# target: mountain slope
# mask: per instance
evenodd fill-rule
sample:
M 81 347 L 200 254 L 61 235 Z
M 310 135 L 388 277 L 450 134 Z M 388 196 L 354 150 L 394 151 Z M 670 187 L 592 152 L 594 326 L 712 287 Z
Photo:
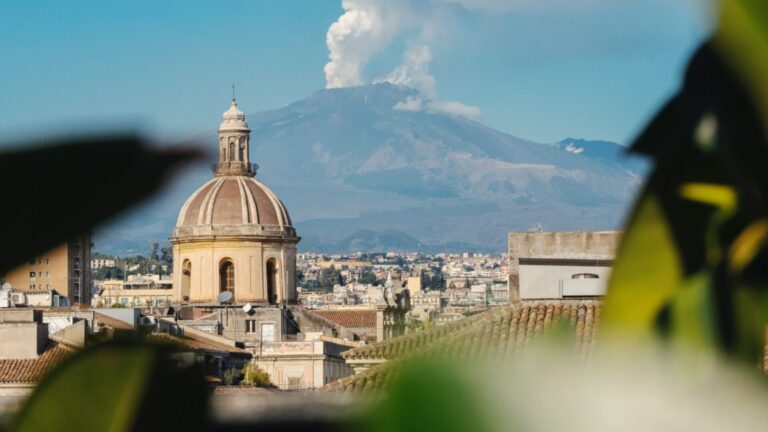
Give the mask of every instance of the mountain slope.
M 468 119 L 434 112 L 396 109 L 408 98 L 422 98 L 416 90 L 387 83 L 350 88 L 323 90 L 288 106 L 247 116 L 251 130 L 251 158 L 261 166 L 258 176 L 278 194 L 288 207 L 303 239 L 299 248 L 306 250 L 350 249 L 359 246 L 396 249 L 417 247 L 425 249 L 456 248 L 504 251 L 507 231 L 524 230 L 539 222 L 546 229 L 616 229 L 641 180 L 642 168 L 636 160 L 625 160 L 619 152 L 604 150 L 621 146 L 573 140 L 552 145 L 534 143 L 505 134 Z M 182 184 L 143 213 L 153 213 L 153 227 L 166 220 L 167 228 L 159 237 L 168 237 L 182 200 L 207 177 L 200 169 L 192 176 L 201 180 Z M 103 241 L 119 249 L 120 227 Z M 215 154 L 215 131 L 202 136 Z M 574 153 L 573 148 L 585 149 Z

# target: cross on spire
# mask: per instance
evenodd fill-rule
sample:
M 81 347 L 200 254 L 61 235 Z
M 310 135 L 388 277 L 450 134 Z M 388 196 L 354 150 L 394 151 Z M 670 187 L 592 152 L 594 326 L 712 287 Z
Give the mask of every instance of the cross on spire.
M 232 100 L 235 101 L 236 101 L 235 92 L 235 84 L 233 81 L 232 88 Z

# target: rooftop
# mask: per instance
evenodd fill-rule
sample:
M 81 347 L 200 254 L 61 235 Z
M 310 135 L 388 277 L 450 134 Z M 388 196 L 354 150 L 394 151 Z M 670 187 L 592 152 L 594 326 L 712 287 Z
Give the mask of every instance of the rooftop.
M 602 309 L 602 303 L 597 300 L 558 300 L 554 301 L 542 301 L 520 302 L 507 306 L 495 308 L 483 313 L 449 324 L 395 338 L 379 343 L 349 350 L 341 355 L 348 360 L 402 360 L 422 354 L 434 354 L 446 358 L 466 358 L 491 354 L 508 358 L 523 349 L 548 328 L 565 319 L 570 319 L 570 327 L 573 331 L 575 350 L 588 353 L 594 344 L 597 332 L 597 325 Z M 372 368 L 365 372 L 342 379 L 328 385 L 326 389 L 356 392 L 383 389 L 398 369 L 398 361 L 392 361 Z
M 42 376 L 73 352 L 73 350 L 63 345 L 50 340 L 45 350 L 37 359 L 0 359 L 0 383 L 5 384 L 32 384 L 38 382 Z
M 312 310 L 311 313 L 318 315 L 332 322 L 348 328 L 376 328 L 376 311 L 372 309 L 368 310 Z

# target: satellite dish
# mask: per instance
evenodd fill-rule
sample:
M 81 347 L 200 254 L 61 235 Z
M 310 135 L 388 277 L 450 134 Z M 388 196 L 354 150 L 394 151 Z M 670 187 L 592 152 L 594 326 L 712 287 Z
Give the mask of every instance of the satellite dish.
M 230 303 L 233 298 L 233 293 L 230 291 L 222 291 L 217 297 L 217 301 L 222 304 Z
M 12 289 L 12 285 L 10 283 L 6 282 L 7 283 L 4 283 L 0 289 L 4 290 L 5 291 L 10 291 Z
M 253 308 L 251 304 L 250 306 L 250 303 L 246 303 L 242 308 L 242 310 L 246 313 L 250 312 Z

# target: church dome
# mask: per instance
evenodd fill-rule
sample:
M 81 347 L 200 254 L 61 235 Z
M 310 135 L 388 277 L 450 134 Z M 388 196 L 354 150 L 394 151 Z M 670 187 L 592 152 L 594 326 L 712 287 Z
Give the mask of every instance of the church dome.
M 220 231 L 219 234 L 226 234 L 222 230 L 235 229 L 239 226 L 252 226 L 250 233 L 255 233 L 254 229 L 263 235 L 295 235 L 290 217 L 283 203 L 270 189 L 254 178 L 246 176 L 225 176 L 212 178 L 189 197 L 181 209 L 177 222 L 177 231 L 186 227 L 209 228 L 205 231 Z
M 219 158 L 212 166 L 213 177 L 189 196 L 179 213 L 176 226 L 170 239 L 173 246 L 175 299 L 181 303 L 219 305 L 219 295 L 226 291 L 232 293 L 230 297 L 235 304 L 294 304 L 297 300 L 296 277 L 296 245 L 301 239 L 297 235 L 285 206 L 269 188 L 255 178 L 257 166 L 250 162 L 250 132 L 243 113 L 233 97 L 230 107 L 224 112 L 217 139 Z

